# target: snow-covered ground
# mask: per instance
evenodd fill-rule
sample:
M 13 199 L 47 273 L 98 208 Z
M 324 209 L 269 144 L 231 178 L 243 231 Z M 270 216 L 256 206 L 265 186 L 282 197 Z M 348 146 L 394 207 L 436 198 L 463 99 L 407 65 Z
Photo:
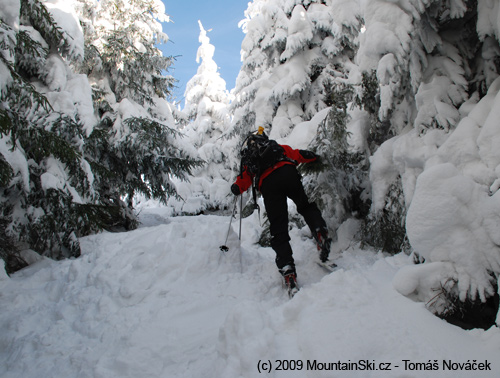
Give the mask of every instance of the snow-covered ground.
M 143 226 L 136 231 L 125 233 L 106 233 L 82 239 L 83 254 L 80 258 L 58 262 L 44 259 L 8 278 L 2 270 L 0 277 L 0 374 L 1 378 L 80 377 L 187 377 L 255 377 L 263 375 L 283 377 L 500 377 L 500 329 L 464 331 L 433 316 L 422 303 L 414 302 L 398 293 L 391 282 L 400 268 L 412 263 L 406 255 L 388 257 L 351 246 L 338 261 L 341 269 L 329 275 L 315 264 L 316 250 L 306 230 L 293 229 L 291 233 L 301 290 L 292 300 L 288 299 L 275 266 L 273 250 L 254 245 L 258 235 L 257 214 L 244 220 L 241 249 L 238 240 L 238 220 L 233 221 L 228 244 L 230 250 L 224 257 L 218 249 L 225 239 L 229 223 L 229 216 L 166 217 L 161 209 L 145 209 L 142 214 Z M 456 369 L 471 367 L 492 369 L 484 371 L 447 370 L 449 363 Z M 356 362 L 360 370 L 325 371 L 320 368 L 353 368 Z M 348 226 L 338 240 L 348 244 L 349 230 Z M 431 371 L 414 370 L 423 367 L 436 369 Z M 271 375 L 263 371 L 272 365 Z

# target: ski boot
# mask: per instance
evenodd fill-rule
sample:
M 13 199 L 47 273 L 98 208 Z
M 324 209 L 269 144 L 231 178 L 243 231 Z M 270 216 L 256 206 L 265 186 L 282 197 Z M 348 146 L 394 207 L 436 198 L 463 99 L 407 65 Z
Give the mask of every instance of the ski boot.
M 297 279 L 295 269 L 288 265 L 281 269 L 280 270 L 284 279 L 284 284 L 287 290 L 289 297 L 292 298 L 298 292 L 299 288 L 297 283 Z

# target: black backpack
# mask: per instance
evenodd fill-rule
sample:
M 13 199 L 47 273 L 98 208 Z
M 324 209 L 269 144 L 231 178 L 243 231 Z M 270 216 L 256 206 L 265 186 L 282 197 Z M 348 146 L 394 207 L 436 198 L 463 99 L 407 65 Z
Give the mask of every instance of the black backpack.
M 267 169 L 271 167 L 280 161 L 287 160 L 289 159 L 285 156 L 284 148 L 281 146 L 274 140 L 269 139 L 266 134 L 259 134 L 251 133 L 245 140 L 242 146 L 241 153 L 241 159 L 242 167 L 246 165 L 248 172 L 258 177 Z

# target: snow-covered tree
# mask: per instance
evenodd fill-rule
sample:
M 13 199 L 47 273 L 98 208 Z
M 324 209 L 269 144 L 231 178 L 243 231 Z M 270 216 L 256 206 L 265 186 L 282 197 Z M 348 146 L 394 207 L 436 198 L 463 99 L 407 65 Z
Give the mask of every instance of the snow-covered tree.
M 41 254 L 55 258 L 77 256 L 81 253 L 77 238 L 81 229 L 94 226 L 88 224 L 89 209 L 86 204 L 93 199 L 93 177 L 88 161 L 83 157 L 84 130 L 94 123 L 89 83 L 84 76 L 76 74 L 72 66 L 83 59 L 83 35 L 76 15 L 71 6 L 61 1 L 44 2 L 40 0 L 2 1 L 0 13 L 0 121 L 0 168 L 1 174 L 0 209 L 1 239 L 9 241 L 0 247 L 0 255 L 6 262 L 6 271 L 15 271 L 26 263 L 16 251 L 20 249 L 31 249 Z
M 93 1 L 81 1 L 87 51 L 83 68 L 91 81 L 95 106 L 100 122 L 93 130 L 86 145 L 86 155 L 91 157 L 100 200 L 103 204 L 115 206 L 120 209 L 122 221 L 118 220 L 125 228 L 133 227 L 135 220 L 131 210 L 134 194 L 140 194 L 166 202 L 169 195 L 177 195 L 171 180 L 173 176 L 184 180 L 191 169 L 202 163 L 191 157 L 180 141 L 179 125 L 186 117 L 165 99 L 173 83 L 173 78 L 162 73 L 171 65 L 172 58 L 164 57 L 156 45 L 168 39 L 162 31 L 160 21 L 168 21 L 163 3 L 158 0 L 111 0 Z M 127 196 L 127 207 L 122 200 L 123 196 Z
M 315 151 L 319 157 L 320 163 L 312 166 L 312 171 L 307 164 L 302 169 L 304 173 L 310 173 L 305 177 L 306 187 L 311 195 L 321 208 L 329 227 L 332 231 L 332 236 L 335 237 L 335 230 L 347 219 L 353 217 L 360 219 L 364 218 L 367 214 L 370 202 L 369 193 L 370 186 L 368 176 L 369 161 L 369 152 L 362 140 L 360 144 L 352 138 L 353 134 L 359 134 L 360 130 L 366 130 L 368 123 L 367 113 L 353 106 L 354 96 L 354 87 L 350 84 L 342 84 L 337 82 L 335 90 L 331 95 L 332 105 L 325 119 L 320 123 L 314 140 L 310 143 L 309 148 Z
M 296 124 L 309 120 L 319 111 L 331 105 L 331 96 L 335 88 L 335 83 L 347 79 L 355 49 L 355 38 L 361 27 L 361 20 L 358 2 L 340 0 L 316 1 L 256 0 L 249 4 L 242 26 L 246 34 L 242 46 L 242 56 L 243 64 L 236 83 L 233 106 L 236 130 L 246 132 L 258 126 L 266 126 L 271 137 L 278 138 L 287 136 Z
M 465 302 L 476 303 L 485 301 L 497 292 L 500 269 L 500 245 L 490 226 L 497 222 L 498 159 L 492 150 L 497 131 L 496 122 L 495 100 L 498 92 L 499 61 L 498 16 L 500 11 L 497 2 L 451 0 L 443 1 L 394 1 L 376 0 L 364 3 L 366 31 L 361 38 L 357 61 L 365 77 L 370 77 L 378 101 L 371 107 L 364 97 L 364 103 L 372 116 L 372 127 L 367 137 L 372 153 L 370 175 L 372 198 L 370 220 L 366 229 L 375 231 L 365 239 L 374 246 L 374 234 L 391 236 L 391 230 L 399 230 L 392 238 L 400 243 L 406 239 L 420 261 L 426 262 L 400 273 L 395 286 L 404 294 L 426 302 L 435 313 L 444 314 L 455 311 Z
M 233 175 L 222 135 L 228 128 L 231 120 L 228 111 L 230 96 L 226 88 L 226 83 L 220 76 L 217 65 L 213 59 L 215 48 L 210 42 L 207 32 L 199 20 L 200 30 L 199 40 L 200 44 L 197 53 L 196 60 L 199 65 L 197 72 L 187 83 L 185 94 L 185 106 L 183 110 L 188 116 L 190 122 L 183 130 L 188 142 L 196 148 L 201 159 L 206 162 L 206 167 L 195 169 L 189 183 L 183 184 L 178 184 L 182 190 L 181 196 L 185 200 L 180 202 L 172 198 L 171 203 L 177 202 L 182 212 L 197 213 L 206 209 L 212 209 L 225 206 L 228 199 L 227 192 L 227 184 Z
M 206 140 L 211 139 L 214 128 L 221 132 L 225 131 L 220 127 L 226 125 L 229 117 L 227 109 L 230 101 L 230 96 L 226 89 L 226 83 L 220 76 L 216 62 L 213 59 L 215 48 L 210 42 L 207 32 L 200 21 L 198 21 L 200 29 L 199 42 L 201 44 L 197 52 L 196 61 L 199 65 L 197 72 L 188 82 L 186 86 L 185 97 L 185 107 L 183 111 L 188 114 L 189 119 L 192 121 L 197 120 L 196 124 L 192 123 L 186 131 L 192 134 L 198 134 L 199 140 L 193 140 L 195 147 L 200 147 Z
M 170 65 L 170 59 L 163 57 L 155 45 L 165 38 L 158 20 L 165 20 L 163 2 L 156 0 L 132 1 L 54 0 L 8 0 L 2 2 L 0 17 L 0 121 L 0 199 L 1 255 L 7 263 L 7 271 L 15 271 L 26 264 L 17 249 L 30 249 L 53 258 L 77 256 L 81 253 L 77 237 L 115 226 L 134 227 L 135 216 L 129 209 L 135 192 L 166 202 L 167 197 L 176 193 L 170 177 L 185 178 L 192 168 L 202 163 L 190 157 L 188 146 L 179 142 L 178 119 L 187 119 L 165 99 L 173 79 L 161 73 Z M 127 205 L 122 199 L 128 195 Z
M 456 126 L 461 117 L 458 109 L 469 97 L 468 78 L 475 53 L 477 38 L 474 28 L 473 10 L 468 11 L 463 1 L 393 1 L 378 0 L 365 3 L 364 9 L 366 32 L 361 35 L 359 52 L 356 59 L 367 84 L 365 88 L 373 88 L 362 94 L 362 103 L 372 116 L 371 128 L 366 138 L 372 154 L 386 140 L 403 132 L 408 127 L 417 129 L 420 134 L 435 128 L 447 130 Z M 371 170 L 374 184 L 374 200 L 364 239 L 370 244 L 393 251 L 398 251 L 405 239 L 404 219 L 408 202 L 398 200 L 406 187 L 398 175 L 393 176 L 393 181 L 389 184 L 376 178 L 376 168 Z M 391 239 L 394 243 L 376 242 L 378 235 L 383 235 L 385 240 Z M 379 183 L 383 183 L 386 196 L 379 196 Z M 377 100 L 373 103 L 374 96 Z

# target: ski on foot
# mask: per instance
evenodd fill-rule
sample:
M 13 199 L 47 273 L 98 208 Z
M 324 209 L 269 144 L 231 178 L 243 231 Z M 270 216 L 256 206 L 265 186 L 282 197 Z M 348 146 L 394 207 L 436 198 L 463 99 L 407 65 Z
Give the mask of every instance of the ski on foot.
M 329 272 L 332 272 L 338 269 L 338 265 L 333 262 L 326 260 L 328 261 L 322 262 L 324 261 L 317 261 L 317 264 L 321 267 Z

